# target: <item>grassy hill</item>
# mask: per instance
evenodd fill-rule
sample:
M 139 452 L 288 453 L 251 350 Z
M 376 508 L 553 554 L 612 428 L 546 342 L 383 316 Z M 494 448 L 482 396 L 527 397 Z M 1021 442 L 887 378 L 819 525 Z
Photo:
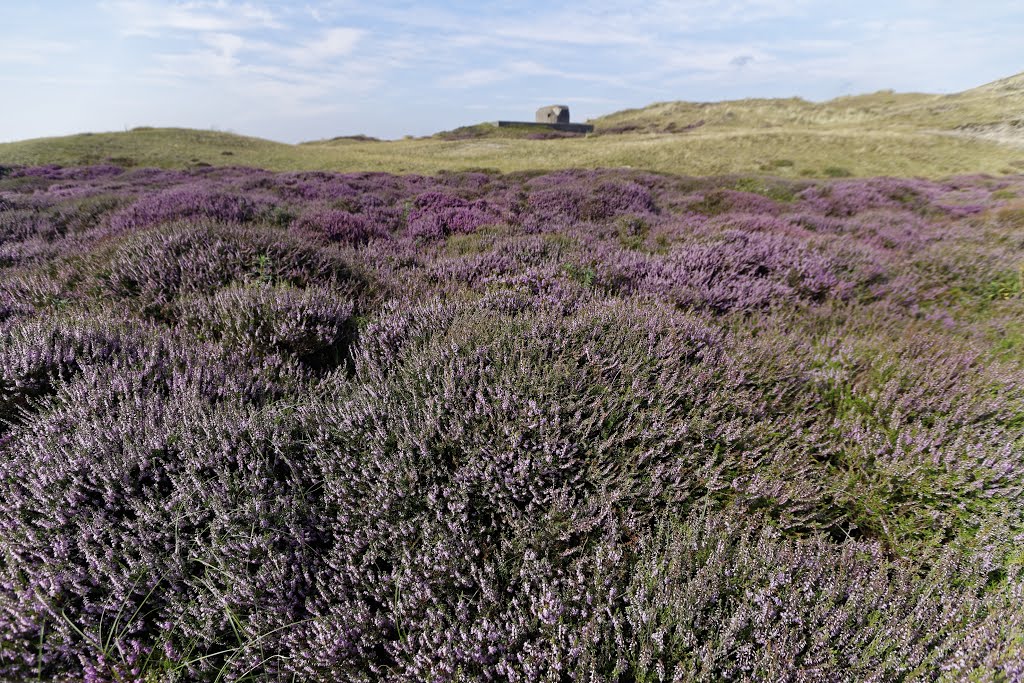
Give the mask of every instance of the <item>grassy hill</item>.
M 504 171 L 547 170 L 571 167 L 627 167 L 682 174 L 766 173 L 791 177 L 884 175 L 937 177 L 966 173 L 1024 173 L 1024 73 L 953 95 L 903 94 L 886 91 L 814 103 L 799 99 L 752 99 L 712 103 L 667 102 L 615 113 L 594 120 L 595 134 L 582 137 L 531 139 L 530 131 L 506 130 L 483 124 L 423 138 L 385 141 L 349 137 L 291 145 L 221 132 L 146 128 L 117 133 L 84 134 L 0 144 L 0 164 L 110 164 L 181 167 L 206 164 L 257 166 L 274 170 L 324 170 L 434 173 L 441 170 L 490 169 Z
M 663 133 L 690 130 L 726 130 L 747 132 L 777 129 L 820 130 L 833 132 L 879 130 L 969 135 L 986 127 L 1005 127 L 1016 130 L 1014 136 L 1006 141 L 1024 145 L 1024 73 L 1015 76 L 960 93 L 949 95 L 936 95 L 882 91 L 865 95 L 847 96 L 820 103 L 809 102 L 799 98 L 777 99 L 751 99 L 711 103 L 665 102 L 638 109 L 621 111 L 595 120 L 598 131 Z

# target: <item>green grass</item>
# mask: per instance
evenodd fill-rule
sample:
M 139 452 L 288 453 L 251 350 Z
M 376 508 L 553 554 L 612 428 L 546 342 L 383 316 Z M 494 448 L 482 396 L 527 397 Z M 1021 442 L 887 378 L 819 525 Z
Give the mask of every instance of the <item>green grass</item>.
M 668 102 L 596 118 L 594 135 L 533 141 L 523 136 L 537 131 L 479 124 L 429 137 L 387 141 L 346 137 L 294 145 L 220 132 L 177 129 L 140 128 L 125 132 L 84 134 L 0 144 L 0 164 L 110 164 L 179 168 L 202 165 L 244 165 L 276 170 L 383 171 L 397 173 L 428 173 L 477 169 L 506 172 L 571 168 L 625 167 L 685 175 L 766 174 L 784 177 L 909 176 L 941 177 L 967 173 L 1024 173 L 1024 74 L 955 95 L 900 94 L 884 92 L 814 103 L 794 98 L 706 103 Z
M 869 94 L 842 97 L 819 103 L 810 102 L 799 98 L 775 99 L 750 99 L 712 103 L 664 102 L 637 109 L 618 112 L 593 120 L 598 130 L 629 128 L 650 131 L 682 130 L 699 124 L 692 132 L 709 129 L 732 130 L 748 130 L 760 128 L 839 130 L 875 129 L 944 131 L 966 136 L 983 136 L 997 129 L 1017 128 L 1016 141 L 1024 144 L 1024 131 L 1020 120 L 1024 115 L 1024 73 L 956 94 L 938 95 L 884 91 Z

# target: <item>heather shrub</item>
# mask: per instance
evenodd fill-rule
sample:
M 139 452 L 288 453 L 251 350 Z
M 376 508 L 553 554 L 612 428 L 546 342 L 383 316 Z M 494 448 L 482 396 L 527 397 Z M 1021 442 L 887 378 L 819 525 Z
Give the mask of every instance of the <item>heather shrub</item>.
M 306 638 L 324 645 L 302 672 L 388 671 L 402 681 L 463 673 L 526 680 L 592 667 L 602 676 L 626 672 L 655 678 L 651 648 L 663 646 L 669 669 L 688 666 L 683 646 L 695 648 L 736 616 L 741 625 L 760 615 L 759 628 L 792 654 L 757 662 L 759 636 L 738 625 L 699 670 L 708 681 L 728 673 L 766 678 L 819 665 L 800 659 L 809 641 L 824 643 L 837 628 L 860 632 L 865 617 L 900 595 L 903 601 L 877 628 L 900 630 L 901 619 L 916 624 L 899 646 L 879 649 L 853 666 L 856 647 L 824 664 L 847 671 L 907 671 L 928 660 L 929 645 L 918 645 L 917 663 L 895 659 L 947 620 L 945 599 L 912 588 L 917 582 L 909 565 L 876 566 L 886 551 L 879 543 L 833 550 L 830 542 L 813 535 L 807 545 L 771 533 L 760 542 L 777 549 L 737 549 L 744 557 L 768 563 L 752 574 L 738 569 L 733 589 L 741 602 L 681 613 L 678 619 L 718 618 L 674 627 L 680 646 L 649 641 L 658 624 L 605 614 L 634 611 L 644 601 L 608 588 L 638 573 L 636 550 L 664 512 L 735 507 L 752 519 L 764 514 L 795 530 L 831 527 L 843 521 L 843 500 L 823 501 L 819 492 L 836 484 L 810 455 L 819 446 L 791 441 L 777 431 L 778 405 L 750 390 L 752 378 L 728 362 L 721 337 L 685 318 L 639 319 L 627 308 L 600 306 L 585 308 L 568 321 L 521 313 L 513 316 L 434 305 L 423 311 L 393 315 L 367 329 L 373 339 L 358 350 L 356 381 L 309 411 L 312 456 L 322 469 L 326 504 L 338 514 L 329 565 L 345 569 L 323 585 Z M 796 575 L 773 587 L 793 603 L 791 620 L 781 624 L 758 607 L 760 585 L 781 571 L 809 573 L 823 582 L 814 591 L 790 589 Z M 836 589 L 831 581 L 858 582 L 875 602 L 819 611 L 821 597 Z M 664 616 L 664 606 L 695 603 L 657 598 L 650 610 Z M 700 564 L 687 569 L 685 581 L 707 581 Z M 969 568 L 958 567 L 932 580 L 948 587 L 951 572 L 969 574 Z M 360 586 L 366 597 L 337 592 L 337 586 Z M 708 600 L 724 599 L 723 588 L 708 587 Z M 979 619 L 985 611 L 975 603 L 964 618 Z M 681 547 L 657 556 L 659 562 L 681 556 Z M 326 649 L 337 632 L 348 634 L 341 645 Z M 835 552 L 842 573 L 821 558 Z M 738 561 L 722 559 L 725 578 Z M 899 502 L 904 492 L 891 489 L 889 503 Z M 941 629 L 935 638 L 960 638 Z M 626 657 L 633 637 L 635 661 Z M 912 465 L 891 480 L 906 478 Z
M 727 189 L 717 188 L 705 192 L 701 198 L 685 207 L 690 211 L 709 216 L 716 216 L 732 212 L 739 213 L 762 214 L 772 215 L 777 212 L 777 204 L 769 198 L 756 194 Z
M 827 215 L 836 216 L 852 216 L 864 210 L 884 208 L 920 211 L 930 208 L 929 200 L 940 193 L 939 189 L 920 182 L 908 179 L 876 178 L 859 181 L 844 181 L 812 186 L 803 191 L 800 196 L 807 205 Z
M 14 242 L 18 242 L 35 237 L 47 238 L 53 236 L 52 228 L 38 216 L 37 212 L 30 210 L 17 210 L 12 207 L 7 208 L 0 206 L 0 235 L 5 245 Z
M 608 630 L 597 639 L 609 646 L 599 653 L 619 671 L 638 681 L 683 680 L 706 681 L 729 680 L 961 680 L 984 671 L 995 678 L 1015 675 L 1024 660 L 1024 652 L 1018 643 L 1007 647 L 1006 634 L 1021 632 L 1023 614 L 1018 605 L 1005 612 L 1006 600 L 1021 590 L 1021 576 L 1014 575 L 1010 589 L 990 591 L 988 570 L 954 552 L 943 556 L 920 575 L 908 563 L 893 560 L 875 543 L 851 542 L 838 546 L 818 537 L 793 542 L 769 527 L 751 525 L 749 518 L 700 514 L 682 520 L 669 517 L 636 545 L 636 560 L 619 609 L 600 627 Z M 989 622 L 998 613 L 1008 618 L 1005 631 L 995 638 L 1002 650 L 994 658 L 986 647 L 994 629 Z M 965 634 L 984 625 L 986 636 L 964 642 Z
M 62 167 L 55 164 L 48 164 L 31 167 L 22 166 L 13 168 L 7 175 L 16 178 L 27 178 L 56 179 L 60 177 L 59 173 Z
M 287 228 L 295 221 L 296 217 L 294 213 L 289 207 L 282 205 L 274 205 L 264 209 L 259 215 L 258 220 L 260 221 L 279 228 Z
M 578 624 L 593 616 L 585 590 L 602 560 L 669 507 L 684 510 L 702 501 L 728 501 L 728 482 L 759 472 L 762 506 L 771 498 L 769 480 L 787 469 L 787 452 L 752 445 L 760 431 L 757 402 L 722 362 L 721 337 L 698 322 L 681 317 L 651 318 L 619 306 L 591 305 L 569 320 L 525 313 L 514 315 L 432 307 L 419 314 L 403 314 L 366 329 L 369 341 L 356 352 L 356 387 L 313 407 L 308 414 L 312 456 L 323 473 L 325 502 L 336 514 L 330 564 L 341 572 L 325 584 L 314 608 L 317 643 L 332 633 L 346 632 L 346 645 L 315 664 L 328 670 L 394 670 L 416 680 L 461 670 L 531 677 L 503 651 L 544 653 L 535 666 L 568 643 L 550 642 L 557 624 Z M 807 503 L 791 492 L 773 502 L 782 518 Z M 565 581 L 576 591 L 569 606 L 557 594 Z M 345 596 L 338 586 L 360 586 L 367 597 Z M 798 467 L 789 471 L 807 481 L 814 472 Z
M 787 396 L 783 410 L 801 417 L 799 443 L 790 447 L 803 462 L 820 464 L 829 480 L 820 497 L 829 499 L 811 527 L 826 530 L 836 538 L 868 538 L 882 542 L 897 556 L 919 556 L 931 549 L 972 537 L 980 520 L 1002 519 L 1017 529 L 1024 520 L 1016 511 L 1023 493 L 1013 473 L 1019 468 L 1024 427 L 1017 416 L 1024 404 L 1019 371 L 982 365 L 978 356 L 958 350 L 935 351 L 936 337 L 924 328 L 887 330 L 876 319 L 872 330 L 850 330 L 851 322 L 820 335 L 759 322 L 760 334 L 742 347 L 742 366 L 748 378 L 766 391 Z
M 650 228 L 646 220 L 638 216 L 623 216 L 616 220 L 616 231 L 620 244 L 626 248 L 638 250 L 643 249 L 646 239 L 650 232 Z
M 59 208 L 55 217 L 55 221 L 62 233 L 68 233 L 73 234 L 86 232 L 99 226 L 103 218 L 121 206 L 125 202 L 120 196 L 106 193 L 98 193 L 89 196 L 67 207 Z
M 445 255 L 436 257 L 426 267 L 425 277 L 430 283 L 433 290 L 440 292 L 451 286 L 465 285 L 474 289 L 489 291 L 499 287 L 508 277 L 521 276 L 539 276 L 541 271 L 550 270 L 558 247 L 538 235 L 503 237 L 500 229 L 485 229 L 480 232 L 448 239 L 445 244 Z M 447 254 L 457 249 L 466 253 Z
M 919 332 L 911 338 L 890 342 L 885 350 L 871 344 L 857 353 L 858 359 L 829 365 L 829 379 L 820 384 L 838 417 L 836 426 L 841 439 L 840 462 L 851 476 L 854 501 L 865 509 L 887 509 L 888 519 L 874 519 L 875 532 L 898 543 L 908 539 L 941 539 L 970 528 L 973 521 L 1006 506 L 1015 510 L 1023 493 L 1013 474 L 1021 465 L 1019 445 L 1024 434 L 1024 425 L 1018 417 L 1024 404 L 1020 374 L 986 368 L 976 353 L 937 349 L 937 339 L 930 333 Z M 878 507 L 872 499 L 875 495 L 885 497 L 885 506 Z M 1019 525 L 1021 517 L 1013 512 L 1006 517 Z M 920 361 L 928 348 L 928 362 Z
M 107 164 L 65 168 L 58 165 L 49 165 L 23 168 L 14 172 L 12 175 L 16 176 L 45 178 L 49 180 L 74 181 L 81 181 L 106 180 L 119 176 L 124 173 L 124 169 L 119 166 Z
M 16 265 L 27 265 L 33 263 L 43 262 L 60 252 L 51 242 L 37 238 L 30 238 L 19 242 L 0 244 L 0 267 Z
M 315 200 L 356 200 L 361 193 L 349 183 L 332 174 L 321 172 L 301 172 L 267 176 L 245 182 L 242 187 L 245 191 L 260 190 L 270 190 L 285 199 L 306 201 Z
M 497 210 L 484 201 L 469 201 L 456 196 L 432 191 L 419 196 L 408 216 L 408 234 L 413 237 L 427 240 L 443 238 L 448 235 L 472 233 L 482 226 L 499 222 L 501 218 Z
M 405 212 L 401 207 L 387 205 L 380 201 L 376 202 L 366 202 L 362 214 L 364 218 L 371 226 L 377 226 L 373 229 L 393 234 L 400 231 L 405 225 Z
M 636 183 L 620 183 L 606 182 L 597 186 L 594 193 L 600 197 L 601 204 L 596 218 L 612 217 L 627 214 L 639 214 L 656 213 L 657 209 L 652 193 L 645 187 Z
M 580 183 L 535 190 L 528 194 L 528 208 L 535 218 L 544 221 L 561 221 L 566 220 L 601 221 L 625 214 L 641 214 L 652 213 L 656 211 L 654 200 L 649 190 L 637 183 L 621 183 L 605 182 L 594 186 L 587 186 Z
M 378 173 L 273 173 L 248 168 L 68 169 L 16 168 L 0 180 L 0 678 L 5 680 L 186 681 L 859 681 L 1016 680 L 1024 676 L 1024 576 L 1020 573 L 1024 456 L 1023 244 L 1009 197 L 1024 179 L 975 176 L 940 181 L 886 178 L 791 182 L 761 177 L 683 178 L 620 170 L 390 176 Z
M 718 311 L 747 310 L 769 306 L 781 301 L 820 300 L 829 296 L 844 298 L 849 286 L 837 277 L 837 267 L 825 256 L 784 235 L 730 230 L 712 241 L 674 244 L 665 255 L 639 253 L 634 250 L 600 250 L 594 264 L 595 282 L 611 291 L 628 294 L 641 293 L 666 297 L 682 306 L 704 308 Z
M 144 196 L 128 207 L 112 215 L 109 220 L 109 229 L 113 234 L 140 229 L 178 219 L 193 218 L 204 218 L 222 222 L 245 222 L 253 219 L 260 213 L 261 204 L 245 196 L 208 191 L 200 186 L 171 188 L 158 193 Z
M 139 362 L 155 341 L 152 329 L 106 311 L 85 311 L 77 310 L 57 315 L 29 318 L 0 332 L 0 421 L 20 420 L 22 411 L 30 409 L 38 398 L 52 392 L 56 386 L 81 372 L 86 367 L 129 361 Z
M 312 367 L 335 367 L 344 360 L 355 331 L 352 319 L 354 305 L 339 292 L 316 286 L 300 289 L 257 282 L 244 286 L 233 286 L 218 291 L 211 296 L 182 303 L 180 316 L 182 324 L 199 339 L 216 341 L 230 348 L 245 348 L 257 354 L 271 352 L 293 357 Z
M 13 268 L 0 272 L 0 325 L 4 326 L 8 323 L 46 308 L 62 308 L 71 301 L 58 272 L 57 276 L 38 272 L 38 268 L 30 267 L 26 268 Z
M 310 486 L 288 467 L 288 423 L 233 402 L 210 407 L 190 384 L 133 368 L 117 372 L 90 370 L 79 381 L 63 385 L 32 424 L 8 443 L 0 466 L 4 508 L 0 602 L 0 669 L 8 676 L 76 670 L 92 681 L 138 678 L 140 670 L 182 669 L 182 677 L 212 678 L 217 669 L 236 674 L 252 666 L 252 661 L 234 655 L 240 644 L 301 618 L 302 566 L 309 566 L 306 509 L 300 494 Z M 13 646 L 31 653 L 27 659 L 2 656 Z M 278 651 L 273 640 L 258 643 Z M 277 596 L 295 596 L 281 603 Z
M 177 367 L 192 378 L 209 378 L 197 384 L 211 391 L 207 397 L 244 396 L 249 402 L 258 404 L 305 380 L 298 361 L 312 368 L 337 365 L 345 356 L 347 339 L 351 332 L 351 303 L 343 300 L 334 303 L 324 300 L 325 291 L 319 291 L 317 300 L 305 294 L 264 295 L 262 317 L 258 299 L 249 303 L 248 321 L 245 310 L 210 320 L 210 310 L 205 310 L 210 327 L 219 326 L 218 333 L 207 333 L 213 344 L 204 343 L 204 335 L 185 328 L 189 345 L 183 345 L 179 333 L 106 310 L 73 309 L 41 317 L 27 317 L 0 330 L 0 421 L 23 423 L 37 408 L 41 399 L 90 368 L 145 366 L 149 368 Z M 229 289 L 219 302 L 230 301 L 233 293 Z
M 61 201 L 49 207 L 45 203 L 20 209 L 9 208 L 5 210 L 0 206 L 0 267 L 46 262 L 83 248 L 85 240 L 83 234 L 95 227 L 109 211 L 119 203 L 116 198 L 95 195 L 80 201 Z
M 121 241 L 106 251 L 85 273 L 91 284 L 106 295 L 136 304 L 141 310 L 156 316 L 173 315 L 173 306 L 179 296 L 213 292 L 234 282 L 261 281 L 301 286 L 317 283 L 329 284 L 352 292 L 362 289 L 365 284 L 353 265 L 338 253 L 321 250 L 305 243 L 297 236 L 267 229 L 243 228 L 204 223 L 174 225 L 156 230 L 146 231 Z
M 338 242 L 355 246 L 363 244 L 374 238 L 388 237 L 388 231 L 383 227 L 368 220 L 363 216 L 340 210 L 314 211 L 302 216 L 295 224 L 294 229 L 308 234 L 315 237 L 320 237 L 330 242 Z

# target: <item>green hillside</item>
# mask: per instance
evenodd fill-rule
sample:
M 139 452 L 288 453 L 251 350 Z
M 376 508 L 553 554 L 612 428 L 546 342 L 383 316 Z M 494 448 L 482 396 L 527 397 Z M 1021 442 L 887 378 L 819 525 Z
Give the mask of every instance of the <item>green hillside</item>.
M 781 176 L 860 176 L 883 175 L 939 177 L 967 173 L 1007 174 L 1024 172 L 1024 73 L 954 95 L 901 94 L 886 91 L 816 103 L 798 99 L 753 99 L 713 103 L 668 102 L 615 113 L 594 120 L 595 134 L 579 137 L 532 140 L 523 132 L 482 124 L 423 138 L 386 141 L 348 137 L 292 145 L 220 132 L 145 128 L 115 133 L 94 133 L 0 144 L 0 164 L 81 164 L 112 163 L 133 166 L 189 167 L 203 164 L 256 166 L 274 170 L 323 170 L 433 173 L 444 170 L 489 169 L 503 171 L 548 170 L 572 167 L 627 167 L 682 174 L 768 173 Z
M 1001 125 L 1017 129 L 1013 142 L 1024 144 L 1024 73 L 950 96 L 882 91 L 865 95 L 847 96 L 820 103 L 814 103 L 798 98 L 776 99 L 751 99 L 710 103 L 670 102 L 654 104 L 644 108 L 617 112 L 592 121 L 600 132 L 677 132 L 685 130 L 738 130 L 747 132 L 758 129 L 847 130 L 864 130 L 870 128 L 906 131 L 962 133 Z

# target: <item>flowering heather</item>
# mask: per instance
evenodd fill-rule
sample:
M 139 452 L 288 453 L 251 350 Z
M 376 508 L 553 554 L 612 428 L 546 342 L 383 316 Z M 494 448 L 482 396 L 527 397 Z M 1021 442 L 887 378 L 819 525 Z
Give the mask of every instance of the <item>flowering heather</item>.
M 656 212 L 656 207 L 651 192 L 646 188 L 634 182 L 619 183 L 586 178 L 575 179 L 570 176 L 563 179 L 556 174 L 556 178 L 545 178 L 534 180 L 531 184 L 535 189 L 529 195 L 528 205 L 531 212 L 539 219 L 557 222 L 566 220 L 575 221 L 598 221 L 623 214 Z
M 533 174 L 445 173 L 434 177 L 208 168 L 192 171 L 47 167 L 6 169 L 0 180 L 0 679 L 60 681 L 609 681 L 1024 681 L 1024 330 L 1024 177 L 799 181 L 758 178 L 686 178 L 607 170 Z
M 408 231 L 411 236 L 419 238 L 432 239 L 442 238 L 448 235 L 471 233 L 483 225 L 500 222 L 501 218 L 500 213 L 487 202 L 482 200 L 470 201 L 457 196 L 438 192 L 428 192 L 416 198 L 408 217 Z
M 388 236 L 388 230 L 383 226 L 361 215 L 335 209 L 336 210 L 315 211 L 305 215 L 295 223 L 295 230 L 305 232 L 312 237 L 319 237 L 331 242 L 340 242 L 353 245 L 363 244 L 374 238 L 384 237 Z
M 245 196 L 209 191 L 205 188 L 184 186 L 163 191 L 143 197 L 125 209 L 115 213 L 110 218 L 110 228 L 114 233 L 140 229 L 176 219 L 204 217 L 223 222 L 244 222 L 250 220 L 256 215 L 258 204 Z

